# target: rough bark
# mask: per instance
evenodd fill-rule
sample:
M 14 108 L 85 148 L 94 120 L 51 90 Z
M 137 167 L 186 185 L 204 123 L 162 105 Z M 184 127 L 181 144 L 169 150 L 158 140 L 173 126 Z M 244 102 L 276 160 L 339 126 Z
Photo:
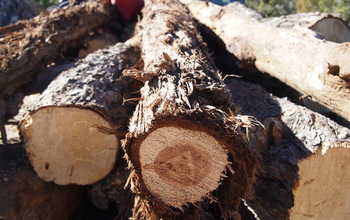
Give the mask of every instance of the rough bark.
M 8 148 L 0 147 L 0 219 L 47 219 L 49 220 L 70 219 L 81 210 L 84 204 L 84 191 L 82 187 L 76 186 L 59 186 L 52 183 L 45 182 L 39 178 L 33 170 L 20 143 L 15 144 L 11 143 Z
M 239 80 L 230 78 L 226 83 L 230 89 L 233 101 L 242 107 L 241 113 L 255 116 L 265 127 L 255 127 L 249 131 L 251 144 L 260 152 L 262 160 L 260 169 L 257 176 L 253 198 L 246 201 L 254 210 L 260 219 L 298 219 L 305 218 L 326 219 L 330 218 L 343 219 L 350 214 L 346 203 L 349 192 L 349 160 L 350 130 L 339 125 L 324 116 L 292 103 L 285 99 L 273 97 L 259 86 Z
M 31 80 L 34 74 L 39 70 L 62 56 L 62 54 L 76 43 L 78 39 L 105 23 L 111 19 L 111 12 L 109 7 L 98 1 L 89 1 L 76 7 L 69 9 L 56 9 L 49 13 L 43 12 L 38 16 L 30 20 L 20 22 L 22 29 L 0 39 L 0 98 L 11 94 L 15 89 Z
M 350 64 L 346 58 L 350 53 L 349 44 L 345 43 L 339 44 L 315 38 L 315 33 L 306 29 L 289 29 L 272 27 L 247 17 L 236 14 L 222 7 L 209 3 L 197 1 L 191 2 L 188 6 L 194 17 L 201 23 L 212 29 L 222 40 L 226 45 L 227 50 L 243 62 L 254 64 L 256 68 L 262 72 L 265 72 L 275 77 L 303 94 L 309 95 L 316 101 L 350 121 L 350 107 L 349 82 Z
M 238 209 L 241 199 L 249 195 L 254 176 L 257 159 L 257 155 L 243 137 L 240 131 L 241 122 L 239 118 L 229 112 L 234 107 L 230 100 L 230 95 L 208 53 L 195 27 L 193 20 L 183 5 L 176 1 L 155 0 L 145 2 L 140 30 L 142 54 L 144 69 L 140 71 L 133 69 L 124 73 L 146 82 L 141 90 L 141 98 L 131 119 L 128 136 L 124 142 L 124 148 L 132 170 L 130 177 L 132 190 L 137 194 L 136 203 L 134 209 L 134 218 L 147 218 L 151 216 L 158 218 L 186 218 L 197 219 L 202 217 L 210 202 L 217 203 L 223 219 L 234 218 L 239 218 Z
M 124 100 L 133 97 L 132 92 L 138 90 L 137 83 L 132 78 L 126 77 L 121 74 L 123 70 L 132 66 L 139 58 L 137 49 L 126 44 L 119 43 L 114 46 L 91 54 L 77 63 L 75 67 L 64 72 L 55 79 L 42 94 L 39 100 L 29 109 L 29 113 L 20 124 L 20 129 L 29 158 L 37 174 L 46 181 L 53 181 L 58 184 L 92 184 L 102 179 L 113 169 L 119 145 L 119 140 L 117 136 L 125 135 L 127 128 L 127 123 L 135 106 L 129 103 L 124 104 Z

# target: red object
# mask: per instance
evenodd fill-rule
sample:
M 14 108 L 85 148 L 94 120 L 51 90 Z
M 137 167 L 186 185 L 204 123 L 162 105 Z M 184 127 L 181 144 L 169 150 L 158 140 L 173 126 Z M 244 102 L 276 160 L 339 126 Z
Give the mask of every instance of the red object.
M 111 0 L 111 4 L 115 6 L 118 11 L 122 16 L 124 19 L 129 20 L 134 19 L 142 8 L 143 8 L 144 4 L 144 1 L 142 0 Z

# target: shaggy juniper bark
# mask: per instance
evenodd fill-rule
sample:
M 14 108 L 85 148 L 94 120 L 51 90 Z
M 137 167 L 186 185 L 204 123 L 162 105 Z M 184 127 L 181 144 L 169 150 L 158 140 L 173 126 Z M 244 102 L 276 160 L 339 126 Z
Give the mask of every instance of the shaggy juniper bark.
M 127 122 L 131 115 L 134 106 L 128 103 L 123 104 L 124 98 L 130 98 L 133 92 L 138 89 L 134 80 L 121 74 L 124 69 L 132 66 L 139 59 L 138 52 L 135 48 L 121 43 L 114 46 L 91 54 L 77 64 L 77 66 L 68 70 L 55 79 L 44 92 L 38 102 L 31 108 L 29 113 L 21 123 L 20 128 L 29 158 L 35 170 L 41 178 L 47 181 L 53 181 L 58 184 L 91 184 L 97 182 L 108 174 L 114 166 L 119 145 L 119 141 L 116 135 L 125 135 L 127 128 Z M 122 133 L 117 133 L 114 129 L 118 129 Z
M 257 161 L 257 155 L 238 131 L 240 126 L 239 119 L 229 113 L 234 104 L 230 102 L 230 95 L 210 57 L 197 31 L 191 18 L 183 5 L 176 1 L 156 0 L 145 1 L 140 30 L 142 54 L 145 68 L 141 71 L 133 69 L 124 73 L 146 82 L 141 89 L 141 98 L 131 119 L 127 136 L 124 146 L 132 171 L 130 177 L 132 189 L 138 195 L 133 217 L 146 218 L 153 214 L 160 218 L 175 217 L 185 214 L 180 218 L 192 216 L 199 217 L 202 212 L 199 206 L 208 205 L 211 201 L 218 202 L 223 218 L 238 217 L 237 211 L 241 200 L 250 194 Z

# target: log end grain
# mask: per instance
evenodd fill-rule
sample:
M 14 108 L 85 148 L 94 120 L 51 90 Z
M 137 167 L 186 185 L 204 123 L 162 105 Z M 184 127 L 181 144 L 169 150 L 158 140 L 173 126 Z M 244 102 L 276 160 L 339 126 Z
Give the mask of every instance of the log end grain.
M 350 173 L 350 165 L 349 167 L 350 156 L 348 147 L 342 147 L 340 146 L 329 149 L 326 153 L 322 154 L 321 151 L 314 154 L 308 158 L 299 162 L 298 164 L 300 177 L 299 184 L 294 191 L 294 206 L 291 210 L 290 215 L 290 219 L 301 219 L 305 218 L 322 219 L 346 219 L 350 214 L 350 204 L 349 202 L 350 190 L 349 186 L 350 182 L 350 175 L 346 175 Z
M 113 130 L 110 124 L 99 114 L 91 110 L 74 107 L 46 107 L 38 110 L 27 116 L 20 126 L 20 129 L 24 139 L 28 155 L 35 170 L 40 177 L 46 181 L 53 181 L 58 184 L 64 185 L 69 184 L 79 184 L 83 185 L 95 183 L 107 175 L 112 169 L 115 163 L 117 151 L 119 146 L 119 141 L 115 135 L 101 131 L 101 127 L 105 130 Z
M 188 203 L 195 203 L 212 191 L 216 189 L 220 183 L 225 168 L 229 163 L 228 158 L 223 146 L 213 137 L 204 132 L 173 126 L 167 126 L 158 128 L 149 134 L 138 147 L 138 153 L 141 169 L 141 174 L 146 187 L 152 194 L 168 205 L 178 208 Z
M 257 155 L 234 131 L 221 127 L 222 119 L 218 115 L 207 113 L 197 114 L 175 118 L 169 117 L 154 121 L 152 126 L 146 134 L 133 138 L 127 135 L 127 139 L 123 142 L 123 146 L 127 153 L 126 157 L 132 170 L 130 177 L 132 190 L 140 196 L 139 207 L 136 207 L 136 213 L 145 217 L 149 214 L 154 214 L 160 218 L 167 218 L 173 216 L 181 218 L 187 218 L 195 213 L 201 215 L 205 213 L 199 206 L 208 207 L 213 201 L 219 207 L 223 219 L 229 219 L 237 213 L 237 208 L 242 198 L 246 198 L 250 195 L 254 179 L 255 171 L 258 161 Z

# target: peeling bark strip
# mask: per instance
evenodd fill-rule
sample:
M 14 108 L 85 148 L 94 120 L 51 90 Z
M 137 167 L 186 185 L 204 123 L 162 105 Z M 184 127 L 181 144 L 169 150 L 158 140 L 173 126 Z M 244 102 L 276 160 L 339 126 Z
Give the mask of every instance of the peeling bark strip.
M 212 29 L 222 40 L 226 45 L 227 50 L 243 61 L 254 61 L 255 66 L 262 72 L 265 72 L 279 79 L 300 92 L 311 96 L 314 100 L 327 107 L 334 112 L 350 121 L 350 95 L 349 91 L 350 81 L 350 62 L 347 61 L 350 54 L 350 43 L 345 43 L 339 44 L 314 38 L 316 34 L 305 29 L 288 29 L 272 27 L 251 19 L 234 13 L 225 8 L 209 3 L 199 1 L 195 1 L 188 4 L 189 9 L 197 20 Z
M 34 74 L 41 68 L 54 61 L 58 58 L 80 38 L 89 32 L 110 20 L 110 12 L 107 6 L 98 1 L 88 1 L 70 9 L 56 9 L 49 13 L 43 12 L 38 16 L 26 22 L 20 22 L 26 28 L 0 39 L 0 99 L 5 96 L 11 94 L 15 89 L 31 80 Z
M 257 155 L 237 131 L 240 125 L 234 115 L 230 116 L 226 113 L 233 105 L 230 101 L 230 95 L 210 57 L 196 29 L 192 20 L 184 6 L 177 1 L 157 0 L 146 1 L 140 30 L 141 38 L 142 57 L 144 62 L 144 70 L 134 77 L 146 82 L 141 91 L 141 98 L 131 119 L 129 130 L 124 146 L 132 171 L 130 178 L 132 182 L 132 190 L 140 196 L 133 214 L 139 218 L 154 214 L 158 217 L 175 217 L 184 213 L 187 217 L 200 210 L 199 204 L 202 200 L 205 206 L 214 201 L 218 203 L 223 218 L 238 217 L 237 211 L 241 199 L 249 195 L 254 177 Z M 131 71 L 138 73 L 135 69 L 126 72 L 129 76 Z
M 116 155 L 119 145 L 118 135 L 125 135 L 128 120 L 134 107 L 130 104 L 123 104 L 123 99 L 131 97 L 131 92 L 138 89 L 133 87 L 134 80 L 121 74 L 123 69 L 131 67 L 139 58 L 137 50 L 133 47 L 120 43 L 112 47 L 92 53 L 73 68 L 63 73 L 50 84 L 36 104 L 32 108 L 29 113 L 21 123 L 20 128 L 29 158 L 35 170 L 41 178 L 47 181 L 52 181 L 62 185 L 74 183 L 83 185 L 95 183 L 107 175 L 112 169 L 115 163 Z M 125 132 L 119 134 L 115 129 Z

